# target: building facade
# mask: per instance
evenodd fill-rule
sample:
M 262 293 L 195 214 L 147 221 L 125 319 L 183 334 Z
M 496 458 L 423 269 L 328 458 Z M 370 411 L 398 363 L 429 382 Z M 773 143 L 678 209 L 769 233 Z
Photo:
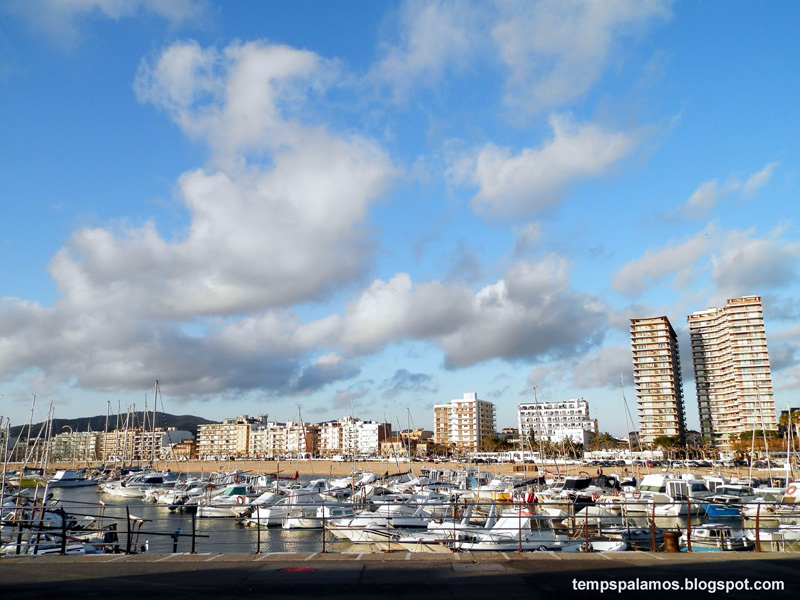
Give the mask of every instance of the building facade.
M 449 445 L 467 451 L 476 451 L 484 440 L 495 432 L 495 407 L 493 403 L 487 401 L 479 400 L 476 393 L 464 393 L 463 398 L 451 400 L 448 404 L 434 405 L 434 440 L 435 444 Z
M 566 401 L 552 402 L 541 402 L 523 403 L 518 406 L 518 423 L 520 435 L 520 439 L 527 443 L 533 440 L 560 443 L 568 439 L 575 443 L 585 444 L 597 434 L 597 421 L 590 418 L 588 401 L 581 399 L 571 399 Z
M 769 358 L 760 296 L 746 296 L 727 300 L 726 306 L 698 311 L 688 316 L 702 438 L 726 450 L 732 446 L 731 437 L 747 431 L 777 429 Z
M 208 459 L 212 458 L 223 459 L 228 459 L 248 456 L 250 431 L 253 424 L 247 415 L 225 420 L 221 423 L 203 424 L 198 425 L 196 442 L 197 454 L 200 459 Z
M 631 340 L 633 357 L 634 383 L 636 392 L 640 430 L 639 442 L 643 444 L 652 444 L 655 439 L 662 436 L 678 438 L 681 444 L 685 443 L 686 427 L 680 359 L 677 336 L 671 324 L 666 316 L 649 318 L 631 319 Z

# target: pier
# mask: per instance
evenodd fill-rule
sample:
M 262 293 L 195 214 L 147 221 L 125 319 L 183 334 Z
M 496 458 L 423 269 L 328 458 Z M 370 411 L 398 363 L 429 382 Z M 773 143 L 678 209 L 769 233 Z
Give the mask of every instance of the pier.
M 110 598 L 114 600 L 164 598 L 264 598 L 371 598 L 404 599 L 439 598 L 465 600 L 576 598 L 652 597 L 697 598 L 796 598 L 800 592 L 800 555 L 737 553 L 647 553 L 565 554 L 546 552 L 516 554 L 512 552 L 433 554 L 394 552 L 373 554 L 269 553 L 258 555 L 213 554 L 117 555 L 32 557 L 5 557 L 0 560 L 0 596 L 5 600 L 52 598 Z M 619 582 L 634 589 L 598 591 L 601 582 L 608 587 Z M 682 586 L 667 592 L 652 591 L 654 586 Z M 753 591 L 754 584 L 770 585 L 771 591 Z

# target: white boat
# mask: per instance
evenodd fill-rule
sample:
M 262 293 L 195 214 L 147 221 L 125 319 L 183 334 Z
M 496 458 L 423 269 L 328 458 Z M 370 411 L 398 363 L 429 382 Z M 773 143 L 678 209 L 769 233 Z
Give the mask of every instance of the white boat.
M 383 504 L 372 510 L 363 510 L 348 518 L 334 519 L 327 525 L 327 529 L 336 537 L 340 539 L 348 539 L 356 543 L 374 541 L 362 530 L 369 529 L 375 530 L 398 529 L 427 529 L 430 519 L 430 515 L 424 511 L 424 506 L 415 507 L 405 504 Z
M 244 483 L 236 483 L 227 486 L 220 492 L 216 494 L 198 501 L 197 506 L 197 516 L 201 518 L 239 518 L 246 511 L 251 500 L 255 498 L 255 494 L 250 491 L 250 487 Z
M 355 510 L 353 506 L 349 504 L 324 504 L 319 506 L 315 505 L 310 505 L 296 506 L 290 510 L 288 515 L 283 520 L 282 527 L 285 529 L 323 529 L 326 523 L 334 519 L 339 519 L 352 518 L 355 514 Z
M 297 516 L 313 517 L 316 513 L 316 508 L 324 504 L 325 500 L 318 492 L 311 489 L 286 489 L 282 498 L 274 495 L 269 497 L 270 500 L 278 500 L 271 504 L 262 503 L 250 505 L 244 525 L 260 527 L 271 527 L 282 526 L 284 521 L 293 511 Z
M 96 485 L 96 481 L 87 478 L 82 475 L 81 476 L 77 470 L 60 470 L 49 480 L 48 485 L 50 488 L 57 487 L 79 487 Z
M 760 549 L 767 552 L 795 552 L 800 551 L 800 527 L 793 525 L 786 525 L 782 524 L 775 528 L 769 528 L 759 529 L 759 533 L 758 538 Z M 756 535 L 754 530 L 748 529 L 745 533 L 746 538 L 752 541 L 755 547 Z
M 732 529 L 729 525 L 721 524 L 706 524 L 692 527 L 690 536 L 692 550 L 701 551 L 740 551 L 751 550 L 755 544 L 753 540 L 747 538 L 742 532 Z M 680 538 L 681 546 L 688 547 L 689 538 L 685 532 Z
M 514 509 L 501 513 L 496 522 L 490 529 L 485 529 L 471 534 L 465 533 L 462 540 L 455 542 L 454 547 L 464 551 L 481 551 L 546 550 L 563 550 L 568 551 L 581 544 L 571 541 L 568 536 L 556 533 L 551 519 L 543 515 L 535 515 L 524 509 Z
M 173 486 L 177 480 L 177 475 L 170 472 L 151 472 L 149 473 L 138 473 L 128 476 L 122 480 L 104 483 L 98 487 L 98 491 L 119 497 L 132 498 L 143 498 L 148 490 L 156 488 L 164 488 Z

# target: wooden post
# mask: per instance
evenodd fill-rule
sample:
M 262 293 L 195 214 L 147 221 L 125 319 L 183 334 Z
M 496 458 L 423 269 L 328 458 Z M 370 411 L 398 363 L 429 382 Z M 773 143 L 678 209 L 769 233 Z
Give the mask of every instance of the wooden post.
M 583 508 L 585 515 L 584 523 L 584 527 L 585 543 L 584 552 L 588 553 L 590 550 L 589 538 L 588 519 L 588 505 Z
M 691 503 L 688 503 L 687 508 L 687 530 L 686 534 L 687 540 L 687 552 L 692 552 L 691 539 L 691 527 L 692 523 L 691 508 Z
M 651 530 L 652 552 L 657 552 L 657 547 L 655 526 L 655 500 L 653 499 L 652 511 L 651 518 Z
M 761 502 L 757 503 L 757 507 L 755 523 L 755 552 L 761 552 L 762 550 L 760 542 L 760 503 Z

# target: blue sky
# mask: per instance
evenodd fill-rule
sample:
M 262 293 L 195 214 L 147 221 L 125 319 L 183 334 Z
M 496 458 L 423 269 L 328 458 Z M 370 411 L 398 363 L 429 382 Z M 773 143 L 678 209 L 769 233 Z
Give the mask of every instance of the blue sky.
M 26 422 L 35 395 L 34 421 L 43 420 L 52 401 L 57 418 L 83 417 L 152 404 L 153 381 L 159 379 L 165 411 L 219 419 L 240 414 L 266 414 L 275 419 L 329 420 L 348 415 L 431 427 L 433 406 L 472 392 L 497 404 L 497 427 L 514 426 L 520 402 L 584 397 L 603 431 L 626 432 L 620 381 L 635 416 L 628 319 L 667 314 L 680 335 L 688 425 L 697 429 L 697 409 L 685 316 L 744 294 L 762 295 L 778 409 L 795 402 L 800 383 L 798 273 L 798 74 L 800 6 L 790 3 L 625 1 L 583 2 L 312 2 L 40 0 L 4 2 L 0 9 L 0 196 L 4 224 L 0 237 L 0 412 L 15 425 Z

